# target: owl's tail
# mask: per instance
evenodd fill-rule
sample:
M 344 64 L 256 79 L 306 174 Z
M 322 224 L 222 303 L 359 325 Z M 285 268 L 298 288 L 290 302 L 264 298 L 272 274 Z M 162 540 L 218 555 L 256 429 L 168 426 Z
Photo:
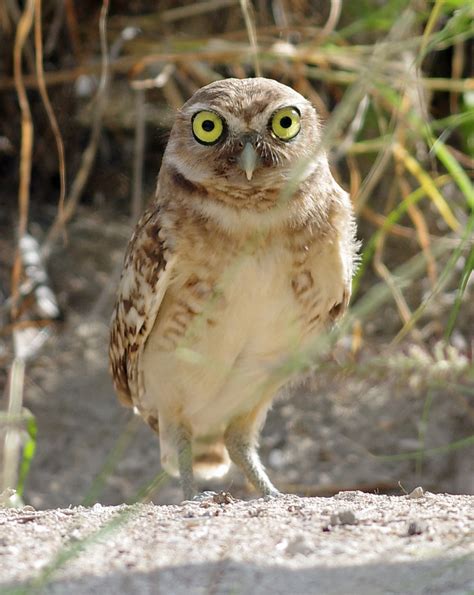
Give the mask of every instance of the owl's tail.
M 230 459 L 222 437 L 212 441 L 197 438 L 192 442 L 193 462 L 193 470 L 196 478 L 206 480 L 223 477 L 228 471 L 230 467 Z M 163 440 L 163 436 L 160 436 L 161 452 L 161 462 L 164 469 L 171 475 L 175 477 L 179 477 L 177 454 L 174 448 L 170 448 L 170 444 Z
M 223 477 L 228 472 L 230 465 L 230 459 L 226 448 L 223 439 L 212 443 L 202 442 L 199 439 L 193 442 L 193 469 L 195 474 L 198 479 L 206 480 Z

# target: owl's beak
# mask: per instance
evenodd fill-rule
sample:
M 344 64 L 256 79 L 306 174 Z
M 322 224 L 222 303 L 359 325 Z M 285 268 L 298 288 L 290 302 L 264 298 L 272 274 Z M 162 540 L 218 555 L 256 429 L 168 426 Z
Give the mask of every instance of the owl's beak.
M 253 146 L 250 142 L 247 142 L 239 157 L 238 162 L 240 166 L 245 172 L 248 181 L 252 180 L 253 173 L 257 165 L 258 160 L 258 156 Z

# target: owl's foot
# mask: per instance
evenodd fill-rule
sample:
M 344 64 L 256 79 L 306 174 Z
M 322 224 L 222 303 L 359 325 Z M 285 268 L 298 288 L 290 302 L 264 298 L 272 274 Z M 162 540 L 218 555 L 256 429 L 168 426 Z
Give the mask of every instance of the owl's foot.
M 243 429 L 242 425 L 237 421 L 230 425 L 226 431 L 225 436 L 225 442 L 229 455 L 232 460 L 244 473 L 247 478 L 257 490 L 261 492 L 264 497 L 278 497 L 280 493 L 271 482 L 261 462 L 256 448 L 251 438 Z

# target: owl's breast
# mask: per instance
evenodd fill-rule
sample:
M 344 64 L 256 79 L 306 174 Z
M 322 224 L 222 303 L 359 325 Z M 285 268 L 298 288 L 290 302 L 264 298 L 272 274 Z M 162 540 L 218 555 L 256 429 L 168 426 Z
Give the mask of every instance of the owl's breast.
M 295 256 L 286 246 L 275 246 L 272 250 L 247 251 L 232 258 L 224 258 L 212 268 L 203 263 L 190 265 L 188 261 L 178 263 L 175 277 L 164 298 L 142 358 L 148 408 L 156 401 L 159 407 L 176 407 L 197 425 L 202 414 L 202 425 L 215 425 L 220 420 L 250 410 L 262 396 L 263 386 L 273 393 L 282 383 L 281 367 L 296 354 L 310 344 L 326 325 L 331 308 L 342 291 L 342 276 L 335 274 L 337 263 L 327 263 L 324 257 L 318 265 L 318 258 L 301 269 L 295 262 Z M 334 277 L 337 287 L 330 286 Z M 331 274 L 325 269 L 331 267 Z
M 295 260 L 295 255 L 285 246 L 276 246 L 271 249 L 248 251 L 227 258 L 224 254 L 220 262 L 214 255 L 212 264 L 185 261 L 177 264 L 174 281 L 169 288 L 160 308 L 153 332 L 156 351 L 169 352 L 188 349 L 207 354 L 240 353 L 244 350 L 256 357 L 268 358 L 273 354 L 280 354 L 300 345 L 309 334 L 308 323 L 317 319 L 324 325 L 342 285 L 341 272 L 337 270 L 336 263 L 329 262 L 325 253 L 300 267 Z

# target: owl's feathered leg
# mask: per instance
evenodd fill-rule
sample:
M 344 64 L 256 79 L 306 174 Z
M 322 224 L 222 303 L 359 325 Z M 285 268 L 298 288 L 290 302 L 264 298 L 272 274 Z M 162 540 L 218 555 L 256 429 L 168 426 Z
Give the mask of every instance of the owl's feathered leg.
M 182 426 L 176 429 L 176 444 L 178 456 L 178 466 L 181 484 L 183 492 L 183 496 L 185 500 L 191 500 L 196 495 L 197 491 L 196 485 L 194 480 L 192 446 L 189 434 Z
M 249 423 L 250 419 L 246 416 L 235 420 L 229 425 L 225 433 L 224 437 L 227 450 L 231 459 L 243 472 L 252 485 L 264 495 L 276 496 L 280 493 L 271 482 L 260 460 L 257 450 L 255 434 L 256 435 L 255 423 Z

